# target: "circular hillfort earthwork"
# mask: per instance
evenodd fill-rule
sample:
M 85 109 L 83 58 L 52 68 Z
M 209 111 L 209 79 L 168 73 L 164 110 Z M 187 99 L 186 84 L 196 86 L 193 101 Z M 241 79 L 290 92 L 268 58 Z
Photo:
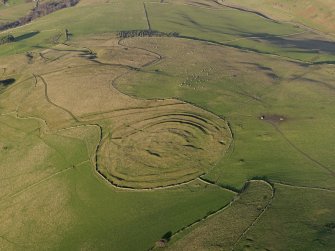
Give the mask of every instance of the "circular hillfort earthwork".
M 174 106 L 162 106 L 149 109 L 143 109 L 130 113 L 126 111 L 119 115 L 120 120 L 115 123 L 109 135 L 102 140 L 100 149 L 98 154 L 99 170 L 110 182 L 119 187 L 138 188 L 154 188 L 170 186 L 187 182 L 192 180 L 207 172 L 211 168 L 220 160 L 230 145 L 232 138 L 229 127 L 223 119 L 211 113 L 185 103 Z

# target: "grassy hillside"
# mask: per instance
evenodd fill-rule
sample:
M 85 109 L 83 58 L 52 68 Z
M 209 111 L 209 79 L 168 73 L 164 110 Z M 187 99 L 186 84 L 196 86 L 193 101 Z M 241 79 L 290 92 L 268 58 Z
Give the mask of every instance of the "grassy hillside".
M 132 0 L 118 1 L 83 0 L 77 6 L 60 10 L 23 26 L 2 32 L 0 36 L 12 34 L 16 41 L 0 45 L 0 218 L 0 250 L 146 250 L 162 245 L 171 250 L 258 250 L 330 250 L 334 249 L 334 205 L 333 200 L 335 172 L 334 151 L 334 108 L 335 44 L 327 37 L 308 28 L 266 18 L 263 14 L 224 6 L 214 1 L 167 0 L 145 2 Z M 0 10 L 12 18 L 11 9 L 25 4 L 18 2 Z M 144 36 L 120 38 L 117 34 L 121 31 Z M 146 36 L 149 29 L 157 31 L 153 37 Z M 65 29 L 71 33 L 70 40 L 66 39 Z
M 173 242 L 167 250 L 230 250 L 235 248 L 235 245 L 241 237 L 241 233 L 250 226 L 248 225 L 255 223 L 260 216 L 266 211 L 268 206 L 272 199 L 273 194 L 272 187 L 263 182 L 258 181 L 254 181 L 249 183 L 245 191 L 242 196 L 234 200 L 232 203 L 219 213 L 211 217 L 204 222 L 200 222 L 197 226 L 192 229 L 182 238 Z M 225 228 L 222 228 L 222 223 L 225 223 Z
M 0 25 L 3 24 L 13 21 L 14 21 L 22 17 L 28 13 L 34 6 L 34 2 L 32 2 L 21 0 L 10 0 L 4 5 L 1 1 L 0 8 Z
M 168 231 L 175 231 L 185 225 L 205 216 L 209 211 L 216 210 L 226 204 L 232 199 L 233 193 L 213 186 L 205 186 L 198 182 L 192 183 L 184 187 L 159 191 L 138 192 L 134 191 L 122 191 L 115 189 L 94 174 L 90 157 L 98 140 L 98 132 L 96 128 L 86 126 L 66 130 L 51 134 L 40 134 L 42 129 L 38 119 L 22 119 L 16 118 L 12 115 L 1 116 L 1 179 L 2 183 L 1 196 L 1 229 L 2 235 L 0 243 L 1 250 L 41 250 L 45 249 L 66 250 L 94 249 L 98 250 L 114 248 L 120 250 L 130 250 L 139 249 L 144 250 Z
M 234 133 L 234 147 L 226 159 L 219 165 L 206 175 L 217 182 L 228 183 L 241 188 L 245 180 L 257 176 L 266 176 L 274 180 L 283 181 L 302 185 L 334 187 L 332 183 L 334 168 L 334 163 L 331 152 L 335 150 L 331 143 L 335 140 L 331 133 L 334 113 L 333 108 L 328 104 L 333 104 L 334 88 L 329 80 L 334 72 L 334 66 L 305 66 L 295 63 L 228 48 L 209 45 L 177 39 L 153 38 L 155 39 L 130 39 L 122 42 L 127 46 L 138 46 L 161 53 L 164 58 L 159 64 L 147 67 L 145 71 L 129 73 L 116 82 L 116 86 L 121 90 L 130 94 L 146 98 L 157 97 L 161 98 L 176 97 L 198 105 L 223 116 L 229 121 Z M 261 120 L 260 115 L 268 115 L 270 120 Z M 270 118 L 276 113 L 279 117 Z M 318 84 L 311 83 L 318 80 Z
M 334 37 L 335 27 L 335 19 L 334 14 L 335 8 L 334 4 L 332 0 L 319 0 L 297 1 L 293 1 L 289 0 L 281 1 L 272 0 L 268 1 L 260 0 L 255 1 L 237 0 L 229 0 L 224 3 L 242 6 L 250 9 L 259 11 L 278 20 L 287 21 L 291 21 L 298 22 L 319 30 L 330 34 Z

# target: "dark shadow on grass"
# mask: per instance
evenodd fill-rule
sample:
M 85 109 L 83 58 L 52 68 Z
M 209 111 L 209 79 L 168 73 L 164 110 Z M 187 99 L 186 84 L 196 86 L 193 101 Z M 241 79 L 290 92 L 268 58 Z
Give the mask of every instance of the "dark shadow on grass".
M 23 40 L 28 39 L 40 33 L 39 31 L 35 31 L 33 32 L 25 33 L 25 34 L 15 37 L 15 41 L 18 42 L 22 41 Z
M 185 20 L 184 24 L 175 20 L 168 20 L 169 23 L 180 26 L 200 31 L 205 33 L 212 32 L 218 35 L 231 35 L 253 41 L 261 44 L 266 43 L 273 45 L 279 48 L 285 49 L 289 52 L 296 53 L 313 54 L 317 55 L 320 53 L 327 54 L 332 56 L 335 55 L 335 42 L 325 40 L 322 38 L 318 39 L 305 37 L 293 37 L 283 36 L 273 33 L 247 31 L 243 28 L 237 29 L 229 26 L 218 29 L 216 26 L 204 25 L 181 12 L 180 16 Z M 203 38 L 190 36 L 182 33 L 180 37 L 216 43 L 217 44 L 225 45 L 239 49 L 243 49 L 260 53 L 272 54 L 262 49 L 257 49 L 252 45 L 241 45 L 231 42 L 220 41 L 220 39 L 214 41 Z M 333 64 L 333 60 L 321 63 Z
M 14 83 L 16 80 L 12 78 L 8 78 L 10 79 L 0 80 L 0 86 L 5 86 L 6 87 Z
M 170 231 L 169 231 L 163 235 L 161 239 L 167 241 L 165 242 L 169 242 L 172 236 L 172 232 Z
M 257 39 L 252 40 L 261 41 L 259 42 L 264 41 L 272 44 L 282 48 L 286 48 L 296 50 L 304 50 L 304 53 L 313 53 L 317 52 L 330 54 L 331 55 L 335 55 L 335 42 L 331 41 L 323 40 L 319 39 L 299 38 L 282 37 L 271 35 L 273 34 L 256 33 L 252 33 L 254 34 L 250 34 L 250 37 L 257 37 Z

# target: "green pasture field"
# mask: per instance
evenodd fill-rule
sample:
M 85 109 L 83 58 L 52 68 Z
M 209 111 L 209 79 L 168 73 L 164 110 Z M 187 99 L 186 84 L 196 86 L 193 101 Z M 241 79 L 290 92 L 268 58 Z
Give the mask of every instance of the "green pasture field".
M 242 195 L 234 200 L 230 205 L 225 208 L 218 214 L 211 216 L 205 221 L 191 227 L 179 235 L 178 234 L 170 241 L 168 250 L 230 250 L 235 248 L 235 245 L 241 237 L 241 233 L 246 230 L 249 226 L 257 221 L 261 214 L 267 211 L 267 208 L 272 199 L 273 195 L 272 187 L 264 182 L 258 181 L 249 182 Z M 223 229 L 222 224 L 226 225 Z
M 117 81 L 116 86 L 126 93 L 146 98 L 157 97 L 161 98 L 176 97 L 198 105 L 223 116 L 227 118 L 233 128 L 235 139 L 234 148 L 227 158 L 207 175 L 214 180 L 239 187 L 243 186 L 244 180 L 257 176 L 266 176 L 275 180 L 304 185 L 318 185 L 333 188 L 332 177 L 328 171 L 314 161 L 318 159 L 333 171 L 334 160 L 330 155 L 334 151 L 332 129 L 334 110 L 330 104 L 334 103 L 332 87 L 322 84 L 314 85 L 306 80 L 292 80 L 294 75 L 308 73 L 312 79 L 318 66 L 302 67 L 297 64 L 268 57 L 261 59 L 253 53 L 242 53 L 235 49 L 221 48 L 209 45 L 199 44 L 200 50 L 196 50 L 195 43 L 189 43 L 185 40 L 158 39 L 154 42 L 149 42 L 144 39 L 128 40 L 127 45 L 131 46 L 141 44 L 144 48 L 153 49 L 150 45 L 154 43 L 158 51 L 166 58 L 160 64 L 151 66 L 142 72 L 135 72 Z M 273 124 L 260 119 L 261 114 L 278 114 L 284 117 L 284 121 Z M 318 76 L 319 81 L 326 80 L 330 73 Z M 192 80 L 192 75 L 199 76 L 199 80 Z M 276 77 L 269 76 L 269 68 Z M 185 68 L 176 68 L 176 65 L 185 65 Z M 290 65 L 290 70 L 285 72 L 286 65 Z M 253 62 L 262 62 L 262 66 L 258 66 Z M 331 72 L 335 71 L 334 67 L 330 66 Z M 190 85 L 182 84 L 190 80 Z M 293 140 L 294 147 L 288 141 Z M 193 62 L 189 66 L 186 62 Z M 227 73 L 220 70 L 227 69 Z M 174 46 L 168 47 L 173 42 Z
M 333 208 L 334 210 L 334 192 L 330 191 L 314 190 L 290 187 L 275 184 L 275 188 L 276 194 L 272 204 L 260 219 L 238 245 L 236 250 L 254 250 L 267 248 L 271 250 L 284 250 L 288 248 L 294 250 L 331 250 L 335 245 L 333 237 L 334 221 Z M 295 212 L 299 207 L 299 213 Z M 301 222 L 297 225 L 295 222 Z
M 20 27 L 0 33 L 0 35 L 13 34 L 18 41 L 0 46 L 0 250 L 148 250 L 162 243 L 170 250 L 258 250 L 333 250 L 334 244 L 335 138 L 334 59 L 335 53 L 334 42 L 324 35 L 293 23 L 276 22 L 252 13 L 223 6 L 211 0 L 191 1 L 115 1 L 83 0 L 76 6 L 58 11 Z M 142 37 L 119 39 L 117 31 L 146 30 L 149 26 L 155 31 L 179 33 L 179 37 Z M 14 18 L 9 9 L 0 6 L 0 11 Z M 65 28 L 73 34 L 69 41 L 65 41 Z
M 73 38 L 85 36 L 122 30 L 137 29 L 146 29 L 147 25 L 145 17 L 142 3 L 135 3 L 129 4 L 129 1 L 113 1 L 109 3 L 89 3 L 66 9 L 63 9 L 34 21 L 22 27 L 17 28 L 10 33 L 19 37 L 26 34 L 33 34 L 29 39 L 23 39 L 17 43 L 4 45 L 1 49 L 0 55 L 7 55 L 24 52 L 42 47 L 52 46 L 54 43 L 54 38 L 59 38 L 59 42 L 65 42 L 65 29 L 67 29 L 73 34 Z M 3 34 L 9 33 L 4 31 Z
M 159 4 L 158 3 L 147 4 L 150 22 L 153 29 L 168 32 L 177 32 L 184 36 L 199 39 L 206 40 L 247 50 L 251 50 L 256 52 L 272 54 L 308 62 L 334 61 L 334 47 L 332 53 L 323 52 L 318 42 L 313 40 L 313 33 L 305 28 L 289 23 L 277 23 L 254 14 L 224 7 L 216 9 L 196 7 L 187 5 Z M 309 40 L 314 42 L 314 48 L 304 48 L 303 41 Z M 296 39 L 291 36 L 301 34 L 301 38 Z
M 232 199 L 235 193 L 213 186 L 206 186 L 196 182 L 183 187 L 158 191 L 124 191 L 115 189 L 95 174 L 89 157 L 98 141 L 97 129 L 93 127 L 85 127 L 67 130 L 54 134 L 40 135 L 40 126 L 37 120 L 31 119 L 18 119 L 11 115 L 1 116 L 1 178 L 2 182 L 1 197 L 1 236 L 0 247 L 4 250 L 33 250 L 52 249 L 56 250 L 103 249 L 133 250 L 138 249 L 145 250 L 168 231 L 176 231 L 184 226 L 204 217 L 209 212 L 224 206 Z

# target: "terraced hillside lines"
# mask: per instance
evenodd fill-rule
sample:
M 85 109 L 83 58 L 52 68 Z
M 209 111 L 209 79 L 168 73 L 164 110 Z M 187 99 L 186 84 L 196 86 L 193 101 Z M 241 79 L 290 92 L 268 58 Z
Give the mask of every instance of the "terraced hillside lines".
M 122 116 L 121 122 L 115 122 L 110 134 L 102 142 L 98 158 L 100 171 L 114 184 L 121 187 L 142 188 L 152 188 L 168 186 L 187 182 L 196 178 L 215 165 L 229 147 L 231 142 L 231 136 L 229 128 L 225 121 L 207 112 L 206 112 L 187 104 L 179 105 L 178 109 L 168 106 L 163 106 L 153 109 L 140 111 L 136 114 Z

